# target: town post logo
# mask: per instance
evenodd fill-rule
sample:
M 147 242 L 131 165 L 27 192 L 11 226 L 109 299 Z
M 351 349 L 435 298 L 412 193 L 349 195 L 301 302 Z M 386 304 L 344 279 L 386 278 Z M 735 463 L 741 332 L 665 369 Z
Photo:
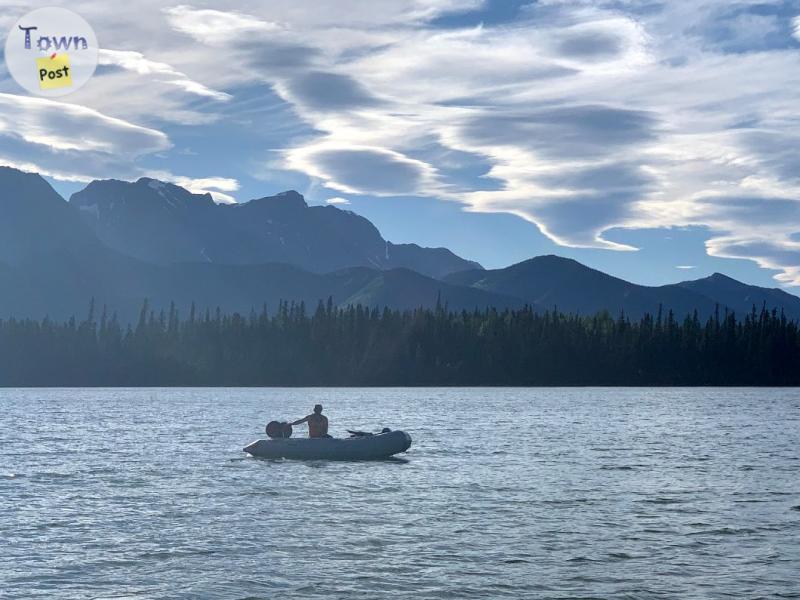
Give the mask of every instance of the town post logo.
M 98 59 L 98 43 L 92 27 L 81 17 L 70 10 L 58 7 L 36 9 L 21 18 L 12 26 L 6 39 L 5 58 L 9 72 L 17 82 L 30 93 L 47 97 L 63 96 L 76 90 L 86 83 L 94 73 Z

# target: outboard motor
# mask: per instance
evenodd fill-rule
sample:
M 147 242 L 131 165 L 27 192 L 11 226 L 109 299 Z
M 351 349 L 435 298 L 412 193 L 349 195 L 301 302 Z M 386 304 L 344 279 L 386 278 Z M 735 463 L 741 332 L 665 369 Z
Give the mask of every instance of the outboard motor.
M 290 438 L 293 431 L 292 426 L 287 422 L 270 421 L 266 427 L 266 432 L 267 436 L 273 439 Z

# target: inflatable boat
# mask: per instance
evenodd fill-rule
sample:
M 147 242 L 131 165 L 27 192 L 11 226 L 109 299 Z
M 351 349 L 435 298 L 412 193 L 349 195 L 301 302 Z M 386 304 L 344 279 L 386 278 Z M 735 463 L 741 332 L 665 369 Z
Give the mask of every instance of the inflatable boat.
M 345 438 L 292 438 L 260 439 L 246 446 L 243 450 L 254 457 L 265 458 L 279 458 L 305 460 L 381 460 L 406 451 L 412 444 L 411 436 L 402 431 L 391 431 L 386 433 Z

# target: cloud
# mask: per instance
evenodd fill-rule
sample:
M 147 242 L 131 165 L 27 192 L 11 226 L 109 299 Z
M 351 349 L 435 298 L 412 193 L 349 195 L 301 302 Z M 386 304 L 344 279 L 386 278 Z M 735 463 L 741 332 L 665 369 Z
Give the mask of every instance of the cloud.
M 166 135 L 160 131 L 136 125 L 101 113 L 86 107 L 46 99 L 0 93 L 0 138 L 4 139 L 0 156 L 5 164 L 34 166 L 41 172 L 65 179 L 77 180 L 88 179 L 111 166 L 126 170 L 126 164 L 140 156 L 168 149 L 172 146 Z
M 166 180 L 171 181 L 195 194 L 202 194 L 209 193 L 217 203 L 233 204 L 236 203 L 236 198 L 225 192 L 234 192 L 239 190 L 240 185 L 236 179 L 220 177 L 193 178 L 182 176 L 173 176 L 167 175 Z
M 479 113 L 462 127 L 458 135 L 468 144 L 475 146 L 508 146 L 529 149 L 543 157 L 571 160 L 585 158 L 605 157 L 616 149 L 653 140 L 656 135 L 655 128 L 657 120 L 648 112 L 601 105 L 576 105 L 540 109 L 520 113 L 508 112 L 498 115 L 490 111 Z
M 634 163 L 611 162 L 606 164 L 601 163 L 586 167 L 565 168 L 552 173 L 542 174 L 538 179 L 545 185 L 556 188 L 590 191 L 600 190 L 608 192 L 621 192 L 628 191 L 635 195 L 654 189 L 656 183 L 654 177 L 645 171 L 641 166 Z
M 702 4 L 694 12 L 671 6 L 626 17 L 616 5 L 610 10 L 559 5 L 533 9 L 533 20 L 496 28 L 482 27 L 445 31 L 417 30 L 361 52 L 353 62 L 337 63 L 336 75 L 347 75 L 326 101 L 323 85 L 292 88 L 292 82 L 279 83 L 280 93 L 329 145 L 361 145 L 396 153 L 422 164 L 429 175 L 425 186 L 389 184 L 380 193 L 405 193 L 413 186 L 437 197 L 465 202 L 472 211 L 514 213 L 538 225 L 546 235 L 561 245 L 627 250 L 632 247 L 605 240 L 602 233 L 614 227 L 655 227 L 699 224 L 738 235 L 749 224 L 747 215 L 710 209 L 703 197 L 746 192 L 754 196 L 790 192 L 797 168 L 793 101 L 782 92 L 797 71 L 797 55 L 764 54 L 760 36 L 737 33 L 738 45 L 754 44 L 754 53 L 730 57 L 727 47 L 710 51 L 709 40 L 690 30 L 692 22 L 712 20 L 719 10 Z M 349 172 L 348 164 L 373 164 L 351 153 L 315 153 L 319 140 L 312 136 L 287 154 L 309 158 L 286 162 L 337 190 L 373 192 L 377 181 Z M 489 165 L 484 177 L 500 183 L 492 189 L 466 189 L 451 181 L 444 185 L 438 158 L 426 150 L 431 138 L 449 152 L 473 156 Z M 722 14 L 732 27 L 762 26 L 760 22 Z M 320 38 L 318 63 L 336 57 Z M 391 160 L 373 172 L 398 172 Z M 758 93 L 753 95 L 736 83 L 746 80 Z M 400 176 L 399 181 L 413 181 L 414 168 Z
M 435 175 L 434 171 L 425 163 L 411 159 L 399 153 L 379 148 L 359 147 L 344 147 L 326 143 L 297 149 L 288 154 L 287 168 L 302 170 L 324 181 L 326 187 L 345 193 L 383 195 L 414 195 L 424 192 L 425 185 L 431 182 Z
M 284 94 L 309 109 L 320 111 L 354 109 L 378 105 L 379 101 L 367 91 L 364 87 L 351 77 L 335 73 L 312 71 L 290 79 L 284 84 Z
M 184 33 L 204 43 L 215 44 L 226 42 L 241 36 L 251 36 L 271 32 L 280 28 L 279 24 L 262 20 L 254 16 L 233 11 L 224 11 L 209 9 L 198 9 L 185 5 L 180 5 L 163 9 L 171 26 L 177 31 Z
M 727 3 L 723 2 L 705 3 L 686 24 L 687 31 L 699 42 L 704 49 L 727 53 L 743 53 L 786 48 L 791 44 L 790 25 L 787 21 L 785 13 L 788 6 L 781 6 L 781 2 L 768 3 L 746 2 Z
M 776 279 L 786 285 L 800 285 L 800 243 L 796 240 L 800 229 L 800 195 L 794 198 L 743 196 L 715 196 L 698 198 L 696 202 L 699 212 L 697 222 L 714 223 L 717 231 L 725 233 L 713 237 L 706 242 L 708 254 L 716 257 L 754 260 L 761 267 L 778 271 Z
M 224 92 L 220 92 L 207 87 L 200 83 L 192 80 L 180 78 L 182 79 L 167 80 L 165 83 L 170 85 L 174 85 L 188 93 L 206 97 L 216 100 L 226 101 L 230 99 L 231 95 Z
M 557 43 L 556 50 L 561 55 L 574 58 L 589 59 L 604 59 L 618 55 L 622 49 L 621 39 L 609 32 L 601 31 L 584 31 L 582 32 L 566 32 Z
M 102 66 L 114 65 L 141 75 L 158 74 L 163 74 L 174 75 L 178 73 L 168 64 L 146 59 L 142 53 L 133 51 L 127 51 L 104 49 L 100 49 L 98 56 L 98 64 Z
M 717 257 L 745 259 L 755 261 L 760 267 L 780 271 L 774 278 L 785 285 L 794 286 L 800 285 L 800 243 L 788 239 L 778 240 L 774 239 L 752 238 L 720 237 L 708 240 L 706 244 L 709 255 Z
M 351 204 L 349 200 L 341 197 L 333 197 L 326 200 L 326 203 L 332 205 L 347 205 Z
M 758 161 L 762 169 L 773 174 L 782 180 L 800 183 L 800 156 L 797 151 L 800 141 L 800 133 L 797 129 L 797 122 L 800 117 L 795 117 L 795 122 L 771 123 L 761 118 L 755 127 L 743 130 L 738 136 L 742 147 L 753 154 L 753 159 Z
M 570 18 L 561 26 L 552 26 L 545 29 L 543 36 L 547 43 L 549 58 L 582 70 L 605 71 L 623 69 L 634 65 L 643 66 L 650 62 L 649 41 L 647 34 L 638 21 L 625 16 L 610 14 L 606 16 L 584 18 L 581 22 L 570 24 Z
M 0 119 L 6 132 L 32 143 L 43 144 L 55 150 L 82 150 L 120 154 L 131 157 L 168 148 L 170 144 L 166 135 L 159 131 L 143 127 L 104 115 L 92 109 L 77 105 L 63 103 L 47 99 L 0 93 Z
M 634 209 L 631 196 L 625 193 L 594 193 L 572 195 L 559 200 L 536 203 L 527 208 L 519 209 L 519 214 L 536 223 L 546 235 L 566 246 L 590 248 L 601 248 L 619 250 L 636 250 L 631 246 L 610 241 L 602 237 L 603 232 L 610 228 L 610 224 L 624 222 L 629 219 Z
M 176 183 L 196 193 L 210 193 L 217 202 L 235 202 L 235 198 L 226 192 L 238 191 L 239 185 L 236 179 L 217 177 L 195 178 L 173 175 L 168 172 L 154 172 L 136 164 L 136 160 L 141 156 L 167 150 L 172 146 L 168 138 L 163 132 L 133 124 L 82 106 L 46 99 L 0 93 L 0 164 L 38 173 L 64 181 L 87 182 L 92 180 L 113 177 L 132 180 L 146 173 Z
M 750 230 L 765 229 L 772 232 L 783 230 L 786 234 L 793 233 L 795 229 L 800 229 L 800 198 L 794 199 L 786 198 L 764 197 L 715 196 L 698 198 L 696 202 L 700 211 L 704 212 L 705 219 L 726 225 L 726 229 L 733 229 L 740 226 L 744 229 Z
M 104 66 L 113 65 L 140 75 L 156 76 L 150 80 L 176 86 L 191 94 L 206 97 L 220 101 L 226 101 L 231 99 L 231 95 L 224 92 L 217 91 L 189 78 L 184 74 L 165 63 L 149 60 L 141 52 L 101 49 L 99 53 L 99 65 Z
M 473 211 L 509 211 L 533 222 L 556 241 L 570 245 L 622 249 L 629 247 L 602 239 L 601 232 L 623 214 L 628 218 L 634 214 L 632 203 L 643 198 L 654 181 L 628 152 L 641 150 L 660 136 L 660 118 L 651 111 L 627 107 L 620 103 L 561 103 L 526 97 L 539 81 L 552 79 L 554 88 L 591 64 L 619 69 L 630 63 L 641 64 L 643 34 L 631 20 L 605 18 L 585 25 L 556 28 L 526 26 L 501 30 L 478 28 L 451 32 L 425 31 L 367 50 L 345 69 L 349 76 L 321 77 L 319 70 L 278 83 L 278 91 L 331 146 L 371 148 L 366 155 L 351 151 L 317 152 L 318 140 L 312 139 L 288 151 L 286 165 L 319 179 L 328 187 L 352 193 L 397 194 L 426 194 L 467 203 Z M 467 155 L 472 163 L 489 163 L 484 179 L 497 182 L 476 193 L 443 173 L 450 171 L 435 155 Z M 599 221 L 578 224 L 570 215 L 594 215 Z M 607 162 L 616 152 L 624 162 L 616 167 Z M 444 152 L 429 152 L 430 147 L 442 147 Z M 370 90 L 380 91 L 380 103 Z
M 280 75 L 286 78 L 296 76 L 304 70 L 318 68 L 322 52 L 317 48 L 302 44 L 295 38 L 283 38 L 276 38 L 244 39 L 231 46 L 229 61 L 233 64 L 245 65 L 250 74 L 256 73 L 258 79 L 273 83 L 279 80 Z
M 694 269 L 697 267 L 694 265 L 676 265 L 675 267 L 676 269 L 685 270 L 689 270 Z

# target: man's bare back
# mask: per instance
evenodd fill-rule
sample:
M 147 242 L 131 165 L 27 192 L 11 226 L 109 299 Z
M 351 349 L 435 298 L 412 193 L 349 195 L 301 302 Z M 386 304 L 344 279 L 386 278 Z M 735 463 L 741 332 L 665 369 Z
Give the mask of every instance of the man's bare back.
M 328 420 L 326 416 L 322 415 L 322 405 L 315 405 L 313 413 L 290 424 L 293 425 L 297 425 L 305 422 L 308 423 L 309 433 L 309 438 L 319 438 L 328 436 Z

